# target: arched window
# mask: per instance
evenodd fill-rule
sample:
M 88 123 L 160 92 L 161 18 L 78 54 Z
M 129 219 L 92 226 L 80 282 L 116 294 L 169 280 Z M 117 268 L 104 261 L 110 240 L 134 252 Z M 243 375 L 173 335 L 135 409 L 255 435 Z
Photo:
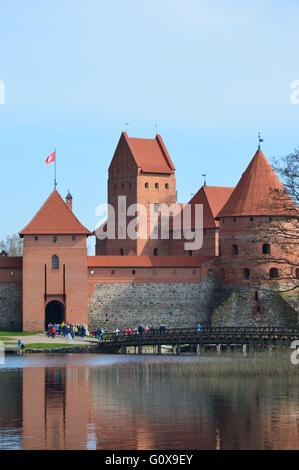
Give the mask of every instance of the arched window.
M 157 256 L 158 254 L 158 250 L 156 247 L 154 250 L 154 256 Z
M 270 244 L 266 243 L 264 245 L 263 243 L 262 250 L 263 255 L 269 255 L 271 251 Z
M 298 278 L 299 280 L 299 268 L 296 268 L 295 275 L 297 280 Z
M 232 246 L 232 251 L 233 255 L 238 255 L 238 245 L 234 244 Z
M 248 268 L 244 268 L 243 271 L 243 276 L 245 280 L 251 279 L 250 278 L 250 270 Z
M 145 188 L 149 188 L 149 183 L 147 181 L 145 184 Z
M 270 279 L 274 279 L 278 278 L 279 272 L 278 274 L 278 269 L 276 268 L 271 268 L 269 272 Z
M 169 184 L 167 183 L 165 183 L 165 189 L 169 189 Z
M 52 258 L 52 269 L 59 269 L 59 259 L 57 255 L 53 255 Z
M 155 188 L 158 189 L 159 189 L 159 184 L 157 183 L 155 183 Z

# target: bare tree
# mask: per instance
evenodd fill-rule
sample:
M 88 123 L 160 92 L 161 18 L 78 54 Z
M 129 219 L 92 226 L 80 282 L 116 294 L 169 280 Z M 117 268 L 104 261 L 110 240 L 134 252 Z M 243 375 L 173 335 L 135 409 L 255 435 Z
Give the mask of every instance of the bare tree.
M 7 236 L 5 240 L 4 239 L 0 240 L 0 251 L 4 250 L 9 256 L 22 256 L 23 252 L 23 240 L 16 234 L 12 234 L 14 235 Z
M 272 159 L 272 165 L 274 169 L 279 176 L 285 188 L 295 203 L 298 205 L 299 201 L 299 146 L 294 152 L 290 154 L 279 159 L 277 157 Z

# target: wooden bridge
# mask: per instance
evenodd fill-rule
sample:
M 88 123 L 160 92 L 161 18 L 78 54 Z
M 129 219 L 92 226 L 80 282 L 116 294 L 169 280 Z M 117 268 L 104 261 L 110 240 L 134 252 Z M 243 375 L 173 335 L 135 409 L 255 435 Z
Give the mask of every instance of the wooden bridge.
M 258 348 L 262 348 L 273 347 L 283 345 L 289 346 L 292 341 L 299 338 L 299 329 L 294 328 L 272 327 L 202 327 L 199 334 L 196 328 L 181 328 L 169 329 L 164 332 L 157 330 L 149 332 L 128 334 L 122 333 L 117 334 L 109 333 L 105 334 L 99 345 L 100 352 L 107 353 L 113 353 L 126 352 L 127 348 L 135 348 L 135 352 L 142 354 L 143 350 L 143 346 L 153 346 L 153 353 L 160 354 L 162 346 L 170 346 L 172 351 L 176 351 L 177 355 L 184 349 L 194 350 L 199 354 L 202 348 L 213 347 L 219 352 L 222 348 L 229 349 L 241 347 L 245 352 L 249 347 Z

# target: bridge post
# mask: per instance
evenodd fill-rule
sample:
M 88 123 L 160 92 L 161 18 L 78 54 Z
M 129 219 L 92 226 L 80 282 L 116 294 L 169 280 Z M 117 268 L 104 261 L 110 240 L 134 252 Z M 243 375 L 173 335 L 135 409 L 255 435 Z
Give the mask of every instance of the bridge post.
M 138 355 L 142 355 L 142 344 L 141 344 L 139 345 L 138 346 Z
M 247 345 L 245 344 L 244 343 L 242 348 L 243 352 L 243 355 L 247 355 Z
M 217 344 L 216 346 L 216 350 L 218 354 L 221 353 L 221 344 Z
M 182 347 L 178 344 L 176 348 L 176 354 L 179 355 L 180 355 L 181 349 L 180 348 Z
M 157 347 L 157 351 L 158 355 L 161 355 L 161 344 L 158 344 Z
M 196 355 L 200 355 L 201 353 L 201 346 L 202 345 L 198 344 L 196 346 Z

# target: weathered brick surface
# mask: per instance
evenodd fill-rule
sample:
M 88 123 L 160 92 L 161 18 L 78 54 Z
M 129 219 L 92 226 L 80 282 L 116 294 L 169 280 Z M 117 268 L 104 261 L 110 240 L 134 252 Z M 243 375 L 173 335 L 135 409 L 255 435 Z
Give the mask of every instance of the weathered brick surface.
M 202 324 L 208 325 L 210 321 L 211 311 L 210 307 L 214 289 L 214 283 L 209 279 L 199 284 L 193 283 L 169 284 L 141 284 L 113 284 L 97 285 L 95 291 L 90 300 L 89 315 L 89 323 L 92 328 L 100 326 L 109 331 L 117 327 L 121 329 L 128 326 L 137 327 L 141 324 L 159 326 L 163 321 L 167 327 L 195 327 L 198 321 Z
M 22 289 L 21 284 L 4 283 L 0 285 L 0 330 L 13 330 L 17 331 L 22 329 Z

